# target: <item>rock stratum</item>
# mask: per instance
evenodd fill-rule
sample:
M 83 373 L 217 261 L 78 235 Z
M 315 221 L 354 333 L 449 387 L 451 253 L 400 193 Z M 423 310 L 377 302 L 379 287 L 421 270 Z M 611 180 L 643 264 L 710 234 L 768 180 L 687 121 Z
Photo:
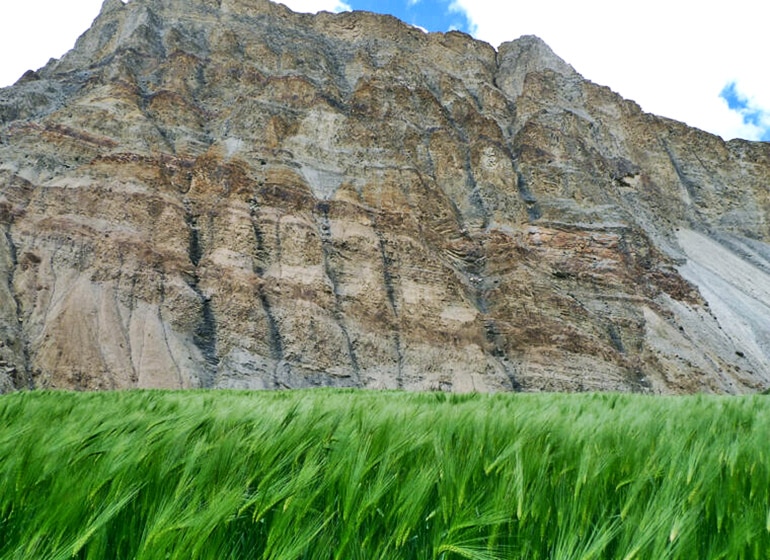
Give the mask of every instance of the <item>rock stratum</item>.
M 770 387 L 770 144 L 720 138 L 641 111 L 637 104 L 583 78 L 536 37 L 523 37 L 495 48 L 461 33 L 427 34 L 391 17 L 362 12 L 303 15 L 263 0 L 110 0 L 73 50 L 0 93 L 0 391 L 24 388 L 118 389 L 129 388 L 287 388 L 319 386 L 467 391 L 534 390 L 746 393 Z

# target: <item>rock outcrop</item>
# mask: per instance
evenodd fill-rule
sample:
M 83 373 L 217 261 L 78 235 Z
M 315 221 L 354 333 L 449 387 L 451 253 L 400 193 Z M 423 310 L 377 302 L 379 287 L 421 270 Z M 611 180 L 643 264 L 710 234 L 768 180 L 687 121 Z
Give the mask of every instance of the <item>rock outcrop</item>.
M 461 33 L 427 34 L 388 16 L 365 13 L 302 15 L 263 0 L 107 0 L 98 18 L 67 55 L 0 91 L 0 391 L 23 388 L 117 389 L 135 387 L 207 387 L 274 388 L 319 386 L 454 390 L 609 390 L 671 393 L 759 391 L 770 387 L 770 144 L 723 139 L 650 114 L 606 88 L 585 80 L 536 37 L 523 37 L 496 49 Z

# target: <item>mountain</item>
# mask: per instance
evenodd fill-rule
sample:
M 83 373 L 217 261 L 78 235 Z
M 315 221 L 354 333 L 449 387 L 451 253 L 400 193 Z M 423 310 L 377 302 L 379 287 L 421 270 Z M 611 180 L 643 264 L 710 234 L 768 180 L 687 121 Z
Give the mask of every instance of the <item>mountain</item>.
M 284 388 L 323 386 L 465 391 L 530 390 L 746 393 L 770 387 L 770 144 L 720 138 L 648 113 L 606 88 L 587 81 L 536 37 L 526 36 L 494 48 L 459 32 L 428 34 L 388 16 L 361 12 L 303 15 L 264 0 L 109 0 L 71 52 L 0 91 L 0 388 L 105 389 L 179 387 Z

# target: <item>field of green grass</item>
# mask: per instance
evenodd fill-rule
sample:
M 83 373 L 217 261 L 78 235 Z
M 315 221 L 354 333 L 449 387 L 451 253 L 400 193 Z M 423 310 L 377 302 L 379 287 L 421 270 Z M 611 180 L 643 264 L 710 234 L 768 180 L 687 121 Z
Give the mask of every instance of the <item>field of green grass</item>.
M 411 394 L 321 390 L 292 392 L 228 392 L 18 393 L 0 397 L 0 559 L 337 559 L 341 560 L 488 559 L 770 559 L 770 400 L 766 397 L 651 397 L 627 395 L 481 395 Z

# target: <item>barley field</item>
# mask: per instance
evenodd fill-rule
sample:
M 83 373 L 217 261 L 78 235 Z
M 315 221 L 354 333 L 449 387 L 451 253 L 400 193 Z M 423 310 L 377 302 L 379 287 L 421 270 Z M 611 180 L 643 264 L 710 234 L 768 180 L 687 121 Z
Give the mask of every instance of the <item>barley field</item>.
M 657 397 L 609 394 L 535 394 L 461 395 L 319 390 L 287 392 L 151 392 L 77 393 L 25 392 L 0 396 L 0 559 L 261 559 L 390 560 L 441 559 L 620 559 L 770 559 L 770 397 Z

